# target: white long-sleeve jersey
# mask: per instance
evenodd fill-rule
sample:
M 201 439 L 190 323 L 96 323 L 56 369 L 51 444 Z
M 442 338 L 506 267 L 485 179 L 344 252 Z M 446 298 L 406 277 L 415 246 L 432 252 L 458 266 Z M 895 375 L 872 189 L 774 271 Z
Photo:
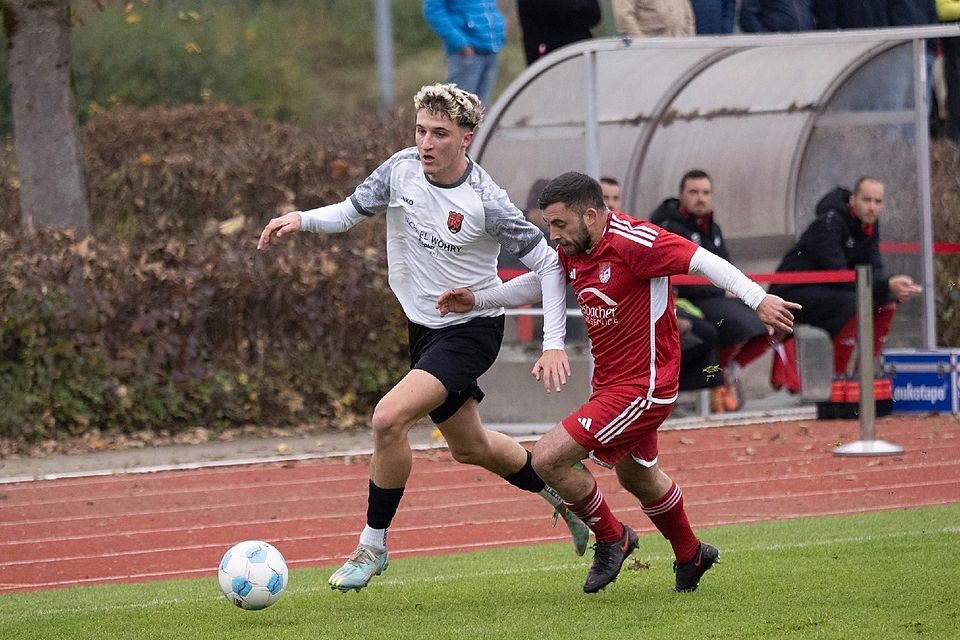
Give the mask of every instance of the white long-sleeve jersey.
M 345 231 L 365 218 L 384 213 L 387 220 L 387 249 L 390 285 L 409 320 L 427 327 L 438 328 L 463 323 L 475 317 L 491 317 L 503 314 L 503 307 L 483 309 L 441 317 L 435 306 L 437 297 L 448 288 L 465 287 L 475 290 L 489 289 L 502 283 L 496 272 L 500 247 L 518 257 L 536 276 L 542 290 L 544 314 L 544 349 L 562 348 L 565 336 L 565 280 L 556 253 L 549 248 L 541 231 L 527 220 L 506 194 L 481 167 L 470 161 L 464 176 L 456 184 L 444 185 L 433 183 L 424 175 L 415 146 L 395 154 L 378 168 L 343 202 L 301 213 L 302 230 L 326 233 Z

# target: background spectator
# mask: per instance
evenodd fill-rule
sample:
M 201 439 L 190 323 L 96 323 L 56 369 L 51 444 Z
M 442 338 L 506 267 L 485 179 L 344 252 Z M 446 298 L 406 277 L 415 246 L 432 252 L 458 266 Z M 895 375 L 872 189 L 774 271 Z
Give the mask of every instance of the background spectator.
M 604 204 L 609 208 L 620 211 L 621 197 L 621 188 L 618 180 L 608 176 L 600 177 L 600 182 L 603 196 Z
M 681 353 L 679 380 L 679 391 L 695 390 L 706 388 L 712 388 L 722 385 L 724 381 L 722 373 L 717 365 L 718 361 L 716 346 L 718 336 L 716 326 L 711 322 L 705 319 L 704 314 L 687 300 L 676 297 L 675 302 Z
M 823 30 L 875 28 L 888 26 L 890 22 L 888 14 L 887 0 L 814 0 L 814 14 L 817 28 Z
M 946 105 L 947 111 L 944 132 L 945 136 L 955 142 L 960 142 L 960 61 L 960 37 L 941 39 L 943 51 L 943 68 L 946 85 Z M 960 0 L 936 0 L 936 8 L 940 22 L 955 23 L 960 21 Z
M 517 0 L 517 8 L 527 66 L 549 52 L 566 45 L 593 37 L 590 29 L 600 23 L 602 15 L 598 0 Z
M 727 371 L 732 363 L 745 366 L 764 353 L 770 346 L 767 328 L 748 306 L 722 289 L 712 285 L 688 285 L 677 287 L 678 296 L 688 300 L 702 311 L 704 316 L 717 327 L 718 363 L 725 376 L 725 384 L 712 390 L 711 410 L 715 412 L 732 411 L 740 408 L 743 401 L 735 372 Z M 665 199 L 651 217 L 651 222 L 691 241 L 708 251 L 730 262 L 730 256 L 723 239 L 722 232 L 714 217 L 712 182 L 708 174 L 698 168 L 687 172 L 681 179 L 678 198 Z
M 689 0 L 613 0 L 612 6 L 618 34 L 637 37 L 670 36 L 692 36 L 696 34 L 693 14 Z
M 742 30 L 748 33 L 790 32 L 813 30 L 815 26 L 813 7 L 813 0 L 742 0 L 740 11 L 739 23 Z
M 920 26 L 938 24 L 938 18 L 935 4 L 935 0 L 890 0 L 888 6 L 888 16 L 891 26 Z M 937 52 L 938 39 L 928 39 L 926 43 L 926 68 L 929 88 L 927 97 L 928 115 L 937 115 L 929 111 L 933 108 L 933 67 Z
M 483 105 L 489 105 L 496 78 L 499 53 L 505 39 L 505 19 L 497 8 L 495 0 L 423 0 L 423 14 L 426 20 L 443 41 L 447 64 L 447 82 L 455 84 L 466 91 L 477 95 Z
M 736 13 L 736 0 L 690 0 L 691 7 L 695 18 L 695 29 L 697 35 L 730 34 L 734 32 Z
M 891 325 L 897 301 L 905 301 L 922 290 L 908 275 L 888 276 L 884 269 L 879 249 L 879 217 L 883 207 L 884 184 L 873 178 L 865 177 L 858 180 L 852 192 L 842 187 L 835 188 L 817 203 L 815 218 L 781 262 L 777 272 L 854 269 L 858 265 L 868 264 L 873 266 L 874 326 L 874 353 L 878 354 Z M 794 313 L 795 323 L 812 325 L 827 331 L 833 340 L 834 376 L 845 377 L 856 343 L 856 293 L 854 283 L 824 284 L 772 285 L 770 293 L 789 296 L 790 301 L 801 303 L 802 308 Z

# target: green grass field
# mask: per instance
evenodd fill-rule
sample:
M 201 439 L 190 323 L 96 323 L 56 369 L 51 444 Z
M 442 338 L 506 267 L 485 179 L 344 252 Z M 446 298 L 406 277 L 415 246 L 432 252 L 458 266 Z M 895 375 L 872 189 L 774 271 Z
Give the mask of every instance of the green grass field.
M 0 639 L 35 639 L 264 638 L 291 640 L 329 638 L 339 640 L 376 638 L 434 640 L 450 638 L 528 639 L 638 638 L 644 640 L 694 638 L 835 638 L 839 639 L 960 638 L 960 592 L 955 581 L 960 569 L 960 509 L 960 505 L 842 517 L 816 518 L 704 529 L 699 533 L 722 550 L 721 564 L 705 576 L 697 593 L 673 594 L 669 547 L 661 537 L 647 534 L 617 581 L 601 594 L 588 596 L 580 591 L 589 560 L 573 557 L 567 545 L 513 548 L 451 556 L 395 559 L 386 573 L 362 593 L 338 594 L 324 586 L 330 569 L 296 570 L 280 603 L 262 612 L 237 610 L 219 594 L 214 569 L 208 579 L 72 589 L 0 596 Z

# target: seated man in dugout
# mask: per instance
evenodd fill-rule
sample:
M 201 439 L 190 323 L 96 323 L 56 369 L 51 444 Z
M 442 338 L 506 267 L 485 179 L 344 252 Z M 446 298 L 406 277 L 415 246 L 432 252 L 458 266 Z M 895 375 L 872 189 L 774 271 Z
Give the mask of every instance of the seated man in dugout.
M 711 389 L 711 411 L 716 413 L 739 410 L 744 403 L 739 383 L 739 370 L 766 352 L 772 346 L 776 347 L 770 383 L 776 388 L 785 387 L 793 393 L 799 392 L 799 378 L 783 356 L 790 351 L 784 349 L 778 338 L 770 336 L 766 327 L 742 301 L 711 285 L 685 285 L 677 287 L 677 295 L 695 305 L 717 329 L 718 360 L 714 373 L 723 375 L 724 383 Z M 685 238 L 727 261 L 731 259 L 713 209 L 713 187 L 711 177 L 703 170 L 691 169 L 680 180 L 678 197 L 665 199 L 652 215 L 651 222 Z
M 674 298 L 680 342 L 681 357 L 680 362 L 679 391 L 690 391 L 709 388 L 715 388 L 723 384 L 724 380 L 717 364 L 718 360 L 716 346 L 718 334 L 716 326 L 706 319 L 702 311 L 683 298 Z
M 859 265 L 871 265 L 874 309 L 873 342 L 874 356 L 879 355 L 898 303 L 905 302 L 923 290 L 909 275 L 888 275 L 884 268 L 879 249 L 879 218 L 884 205 L 885 186 L 879 179 L 863 176 L 856 183 L 852 192 L 842 187 L 837 187 L 821 198 L 816 207 L 816 216 L 779 265 L 777 272 L 855 269 Z M 833 375 L 838 380 L 850 375 L 849 366 L 857 340 L 856 303 L 855 283 L 825 283 L 821 284 L 781 284 L 770 287 L 770 293 L 786 297 L 803 305 L 802 309 L 795 313 L 795 323 L 819 327 L 829 334 L 833 342 Z

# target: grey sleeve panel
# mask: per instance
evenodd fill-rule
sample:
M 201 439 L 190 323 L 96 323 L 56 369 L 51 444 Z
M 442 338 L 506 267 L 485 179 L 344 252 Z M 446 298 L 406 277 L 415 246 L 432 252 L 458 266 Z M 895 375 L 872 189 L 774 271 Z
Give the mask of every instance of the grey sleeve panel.
M 541 230 L 524 217 L 523 212 L 517 208 L 509 198 L 506 192 L 495 183 L 490 176 L 481 170 L 479 181 L 474 185 L 483 204 L 485 219 L 485 230 L 492 237 L 507 251 L 520 259 L 530 252 L 545 237 Z
M 361 215 L 370 217 L 376 214 L 375 213 L 364 208 L 360 203 L 357 198 L 356 194 L 352 194 L 349 199 L 352 204 Z
M 399 161 L 418 158 L 415 146 L 396 153 L 374 170 L 355 190 L 349 199 L 360 213 L 367 216 L 385 213 L 390 203 L 391 197 L 391 176 L 393 169 Z

